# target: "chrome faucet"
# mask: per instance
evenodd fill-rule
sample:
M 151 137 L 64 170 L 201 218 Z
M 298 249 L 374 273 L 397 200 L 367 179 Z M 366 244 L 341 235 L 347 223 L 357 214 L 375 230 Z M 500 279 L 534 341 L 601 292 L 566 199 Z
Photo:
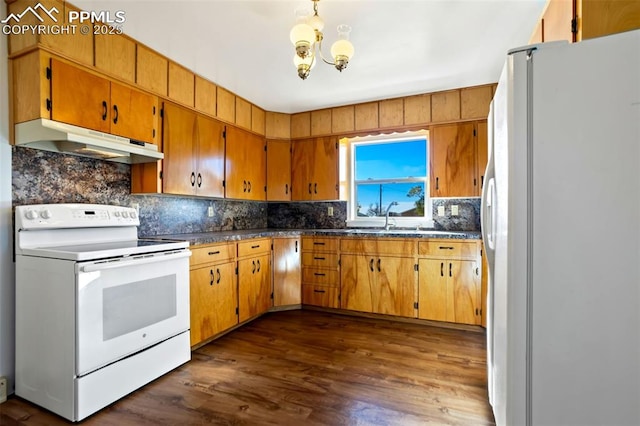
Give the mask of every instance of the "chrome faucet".
M 385 225 L 384 229 L 387 230 L 391 229 L 390 228 L 390 226 L 388 222 L 389 218 L 389 213 L 392 206 L 397 206 L 398 204 L 398 202 L 394 201 L 392 202 L 391 202 L 387 208 L 385 216 Z

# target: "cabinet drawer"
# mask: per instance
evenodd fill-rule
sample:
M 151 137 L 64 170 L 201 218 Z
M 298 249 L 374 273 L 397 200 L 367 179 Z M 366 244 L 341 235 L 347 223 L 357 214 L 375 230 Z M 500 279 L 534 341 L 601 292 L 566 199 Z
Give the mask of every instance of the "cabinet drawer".
M 338 255 L 333 253 L 304 252 L 302 255 L 302 266 L 308 266 L 324 268 L 338 268 Z
M 426 241 L 418 243 L 418 249 L 419 255 L 437 257 L 442 257 L 460 259 L 474 259 L 479 255 L 478 248 L 478 243 L 474 241 L 461 241 L 442 240 L 438 241 Z
M 304 304 L 332 308 L 339 308 L 339 287 L 330 287 L 314 285 L 302 285 L 302 303 Z
M 207 263 L 215 263 L 235 258 L 235 243 L 223 243 L 207 246 L 198 246 L 191 248 L 192 254 L 190 260 L 190 265 L 195 265 Z
M 238 257 L 252 256 L 253 255 L 267 253 L 271 250 L 271 239 L 253 239 L 255 240 L 250 240 L 238 242 Z
M 411 239 L 401 240 L 371 239 L 353 238 L 351 239 L 342 239 L 341 241 L 340 248 L 342 252 L 346 252 L 362 254 L 379 254 L 383 255 L 387 254 L 396 255 L 411 256 L 416 253 L 416 241 Z
M 337 251 L 338 247 L 338 239 L 329 238 L 321 237 L 302 237 L 302 250 L 315 251 Z
M 303 267 L 302 274 L 302 282 L 306 284 L 319 284 L 329 286 L 338 286 L 339 281 L 338 278 L 338 274 L 336 270 L 332 270 L 311 268 Z

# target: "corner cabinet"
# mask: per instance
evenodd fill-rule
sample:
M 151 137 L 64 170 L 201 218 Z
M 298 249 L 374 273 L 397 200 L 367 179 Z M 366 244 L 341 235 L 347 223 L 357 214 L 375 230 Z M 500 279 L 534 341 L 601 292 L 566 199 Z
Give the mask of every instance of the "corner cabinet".
M 266 141 L 262 136 L 228 125 L 226 132 L 226 144 L 225 175 L 226 197 L 229 198 L 266 201 Z
M 273 238 L 273 303 L 274 307 L 297 305 L 301 305 L 301 243 L 300 238 L 283 238 Z
M 341 270 L 341 308 L 346 309 L 373 313 L 415 318 L 418 297 L 417 278 L 415 263 L 416 244 L 415 240 L 357 239 L 342 239 L 340 260 Z
M 419 297 L 419 308 L 418 317 L 424 319 L 477 325 L 481 324 L 482 319 L 481 290 L 481 266 L 480 241 L 431 240 L 418 243 Z
M 291 142 L 280 140 L 267 140 L 267 201 L 291 201 Z
M 336 137 L 318 137 L 309 139 L 292 141 L 292 200 L 297 201 L 324 200 L 335 200 L 339 198 L 338 151 L 338 142 Z

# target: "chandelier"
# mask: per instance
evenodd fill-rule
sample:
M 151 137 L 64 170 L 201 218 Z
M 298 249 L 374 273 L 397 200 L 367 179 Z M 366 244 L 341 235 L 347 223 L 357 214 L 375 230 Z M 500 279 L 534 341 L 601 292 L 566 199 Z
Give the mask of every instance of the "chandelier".
M 335 67 L 340 72 L 347 67 L 349 61 L 353 56 L 354 52 L 354 48 L 352 44 L 349 40 L 350 26 L 343 24 L 337 27 L 339 38 L 336 42 L 334 42 L 330 49 L 332 61 L 326 60 L 322 53 L 322 47 L 324 22 L 318 14 L 318 0 L 313 0 L 313 16 L 297 13 L 297 24 L 291 29 L 290 36 L 290 40 L 295 47 L 296 53 L 294 57 L 294 64 L 297 69 L 299 77 L 304 80 L 309 76 L 311 70 L 315 65 L 318 54 L 324 62 Z

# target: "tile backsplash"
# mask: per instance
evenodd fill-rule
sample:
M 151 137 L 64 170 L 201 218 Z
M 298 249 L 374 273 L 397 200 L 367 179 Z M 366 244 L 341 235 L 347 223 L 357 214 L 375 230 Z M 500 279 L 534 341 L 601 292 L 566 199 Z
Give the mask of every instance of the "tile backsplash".
M 323 229 L 344 228 L 347 212 L 347 204 L 343 201 L 313 202 L 261 202 L 152 194 L 144 195 L 130 195 L 131 174 L 129 165 L 19 147 L 12 147 L 12 177 L 13 205 L 56 203 L 88 203 L 139 206 L 140 220 L 139 235 L 146 236 L 200 232 L 271 228 L 290 229 L 319 228 Z M 433 199 L 435 229 L 446 230 L 480 230 L 480 198 L 463 198 L 459 199 Z M 459 216 L 451 216 L 451 205 L 458 205 Z M 445 207 L 445 216 L 437 217 L 437 206 Z M 213 207 L 213 217 L 208 217 L 208 207 Z M 333 216 L 328 216 L 328 207 L 333 207 Z

